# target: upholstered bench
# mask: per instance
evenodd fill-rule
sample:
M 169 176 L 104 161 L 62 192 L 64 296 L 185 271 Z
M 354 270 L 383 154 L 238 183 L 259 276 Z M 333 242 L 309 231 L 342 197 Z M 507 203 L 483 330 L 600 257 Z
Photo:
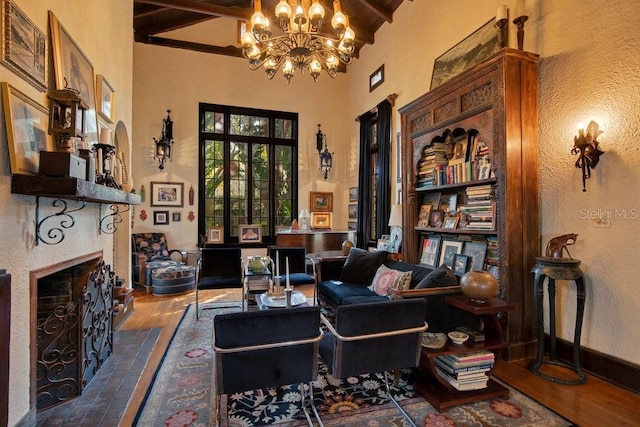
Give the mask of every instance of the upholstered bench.
M 152 269 L 151 276 L 151 290 L 154 295 L 166 295 L 187 292 L 193 290 L 195 286 L 196 270 L 195 266 L 181 265 L 177 265 L 158 266 Z M 165 260 L 159 263 L 166 263 Z

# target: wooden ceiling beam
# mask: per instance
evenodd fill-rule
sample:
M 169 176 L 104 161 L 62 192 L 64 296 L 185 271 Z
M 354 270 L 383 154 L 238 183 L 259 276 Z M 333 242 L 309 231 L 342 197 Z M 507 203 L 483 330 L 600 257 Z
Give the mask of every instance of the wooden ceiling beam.
M 164 7 L 157 7 L 153 5 L 140 4 L 134 7 L 134 12 L 133 16 L 134 20 L 137 18 L 142 18 L 155 15 L 171 9 Z
M 217 54 L 235 57 L 244 58 L 242 54 L 242 49 L 234 46 L 228 46 L 224 47 L 172 39 L 135 33 L 134 36 L 135 41 L 147 44 L 183 49 L 207 53 Z
M 379 17 L 389 23 L 392 23 L 393 13 L 383 7 L 378 3 L 374 0 L 356 0 L 361 4 Z
M 221 6 L 209 3 L 205 3 L 200 1 L 188 0 L 133 0 L 139 4 L 147 4 L 182 10 L 192 12 L 221 17 L 225 17 L 244 20 L 248 20 L 253 12 L 253 9 L 247 8 L 241 8 Z

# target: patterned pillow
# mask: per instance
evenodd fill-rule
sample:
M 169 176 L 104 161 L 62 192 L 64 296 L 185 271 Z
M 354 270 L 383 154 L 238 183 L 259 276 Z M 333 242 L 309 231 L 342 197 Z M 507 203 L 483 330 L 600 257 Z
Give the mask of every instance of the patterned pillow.
M 389 287 L 399 290 L 409 289 L 412 276 L 412 271 L 407 271 L 405 272 L 388 268 L 382 264 L 377 271 L 369 288 L 372 291 L 381 296 L 387 296 Z

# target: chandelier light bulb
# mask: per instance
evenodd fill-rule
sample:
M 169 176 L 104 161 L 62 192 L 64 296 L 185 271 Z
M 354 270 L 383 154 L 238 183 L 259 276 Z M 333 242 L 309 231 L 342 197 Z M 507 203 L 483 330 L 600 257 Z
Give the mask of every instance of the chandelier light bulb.
M 280 19 L 284 20 L 289 21 L 292 13 L 292 10 L 290 6 L 287 2 L 286 0 L 281 0 L 278 4 L 275 9 L 275 15 Z
M 309 16 L 311 24 L 315 27 L 319 28 L 325 15 L 325 11 L 318 1 L 319 0 L 314 0 L 313 3 L 309 9 Z
M 250 22 L 251 26 L 254 30 L 259 31 L 267 27 L 267 22 L 268 22 L 266 18 L 262 13 L 263 12 L 256 11 L 252 16 Z

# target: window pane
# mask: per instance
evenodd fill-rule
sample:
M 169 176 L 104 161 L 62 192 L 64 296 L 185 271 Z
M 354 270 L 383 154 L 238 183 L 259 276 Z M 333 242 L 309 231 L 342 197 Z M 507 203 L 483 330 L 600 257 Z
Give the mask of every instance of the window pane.
M 275 226 L 285 226 L 290 225 L 291 218 L 297 217 L 292 211 L 293 204 L 292 193 L 292 160 L 293 151 L 292 147 L 286 146 L 276 146 L 275 153 L 275 194 L 274 196 L 276 205 L 275 222 Z
M 232 115 L 230 117 L 230 126 L 231 124 L 230 134 L 235 135 L 241 135 L 263 137 L 269 137 L 269 121 L 267 117 L 260 117 L 244 115 Z
M 230 187 L 230 217 L 232 227 L 230 231 L 232 236 L 237 236 L 239 224 L 247 224 L 248 214 L 248 196 L 247 192 L 248 188 L 247 172 L 248 162 L 248 144 L 245 143 L 231 142 L 230 147 L 230 179 L 229 183 Z
M 293 121 L 286 119 L 275 119 L 275 137 L 285 139 L 293 139 Z
M 205 150 L 204 160 L 205 178 L 205 188 L 203 189 L 205 204 L 205 230 L 214 225 L 224 225 L 224 190 L 225 186 L 224 179 L 224 164 L 223 141 L 209 140 L 204 142 Z

